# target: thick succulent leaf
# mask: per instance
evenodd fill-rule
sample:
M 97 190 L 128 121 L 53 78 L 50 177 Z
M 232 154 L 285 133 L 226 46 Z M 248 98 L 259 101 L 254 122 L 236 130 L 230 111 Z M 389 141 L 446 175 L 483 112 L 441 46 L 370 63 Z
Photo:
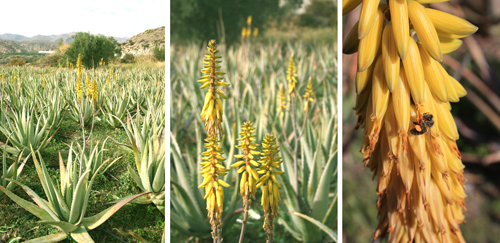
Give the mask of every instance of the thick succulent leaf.
M 47 221 L 54 220 L 54 219 L 48 212 L 34 204 L 27 201 L 19 197 L 13 193 L 1 186 L 0 185 L 0 190 L 2 191 L 10 198 L 16 203 L 23 208 L 39 218 L 43 220 L 49 220 Z
M 52 210 L 44 199 L 43 199 L 30 188 L 16 181 L 11 181 L 14 183 L 18 185 L 23 188 L 26 192 L 32 199 L 35 203 L 52 217 L 52 220 L 57 221 L 59 221 L 60 220 L 53 210 Z M 5 179 L 8 180 L 10 179 Z
M 90 230 L 94 229 L 103 223 L 108 219 L 122 207 L 129 202 L 137 198 L 146 194 L 151 193 L 149 192 L 145 192 L 143 193 L 131 196 L 108 208 L 100 213 L 95 215 L 91 217 L 83 218 L 82 222 L 80 223 Z
M 182 207 L 181 213 L 185 214 L 183 218 L 187 220 L 188 224 L 190 225 L 192 229 L 203 230 L 209 230 L 210 226 L 206 220 L 203 220 L 207 217 L 197 212 L 200 210 L 196 210 L 195 205 L 194 205 L 191 197 L 187 193 L 183 187 L 177 183 L 171 181 L 171 184 L 174 188 L 176 190 L 171 192 L 175 195 L 176 203 L 178 200 L 178 206 Z
M 66 206 L 64 202 L 65 201 L 59 202 L 56 188 L 50 177 L 50 176 L 43 162 L 41 163 L 38 161 L 37 156 L 34 155 L 35 154 L 33 149 L 30 144 L 30 147 L 33 155 L 33 159 L 35 164 L 36 170 L 43 188 L 51 207 L 57 215 L 62 215 L 61 211 L 60 206 Z M 38 154 L 38 157 L 40 157 L 40 154 Z M 62 199 L 62 196 L 59 197 Z
M 155 174 L 152 186 L 153 192 L 157 193 L 165 187 L 165 160 L 162 160 L 159 165 Z
M 142 184 L 142 182 L 140 176 L 134 171 L 130 165 L 127 165 L 127 169 L 130 175 L 136 184 L 140 187 L 142 191 L 146 191 Z
M 70 213 L 69 220 L 70 223 L 77 223 L 80 218 L 82 211 L 82 207 L 84 203 L 84 200 L 87 194 L 88 186 L 88 178 L 90 171 L 88 170 L 84 172 L 84 173 L 80 178 L 77 185 L 76 189 L 73 194 L 73 200 Z
M 306 215 L 296 212 L 290 212 L 291 214 L 296 215 L 309 221 L 317 226 L 327 234 L 336 242 L 337 242 L 337 234 L 331 229 L 326 226 L 320 222 Z
M 58 234 L 53 234 L 26 241 L 23 243 L 48 243 L 59 242 L 66 239 L 67 238 L 67 234 L 65 233 L 56 233 Z
M 94 243 L 93 239 L 90 236 L 85 228 L 86 227 L 81 226 L 76 230 L 74 231 L 70 234 L 73 239 L 79 243 Z
M 67 222 L 59 221 L 39 221 L 38 223 L 51 225 L 52 226 L 58 228 L 63 231 L 63 232 L 68 233 L 75 231 L 78 227 L 75 225 Z
M 330 187 L 331 182 L 334 175 L 334 169 L 336 166 L 336 162 L 337 162 L 335 154 L 332 154 L 329 159 L 324 169 L 318 184 L 316 182 L 316 190 L 312 206 L 312 212 L 311 216 L 317 220 L 322 221 L 327 212 L 330 201 L 329 197 Z

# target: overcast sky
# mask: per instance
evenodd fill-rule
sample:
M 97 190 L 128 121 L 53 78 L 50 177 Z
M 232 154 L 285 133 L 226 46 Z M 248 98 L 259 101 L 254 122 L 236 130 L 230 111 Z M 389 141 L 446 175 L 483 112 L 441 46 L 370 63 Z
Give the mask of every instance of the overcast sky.
M 131 37 L 146 30 L 164 26 L 166 22 L 167 0 L 79 0 L 75 1 L 67 0 L 45 0 L 43 1 L 3 1 L 0 17 L 0 22 L 3 23 L 0 28 L 0 34 L 10 33 L 11 34 L 18 34 L 30 37 L 37 35 L 55 35 L 80 31 L 117 37 Z

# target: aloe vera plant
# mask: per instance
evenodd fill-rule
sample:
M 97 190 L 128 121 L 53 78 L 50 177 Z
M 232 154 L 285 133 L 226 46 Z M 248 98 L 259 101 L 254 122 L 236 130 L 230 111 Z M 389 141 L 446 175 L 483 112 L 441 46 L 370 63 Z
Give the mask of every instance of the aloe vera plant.
M 68 158 L 66 167 L 60 155 L 59 162 L 61 177 L 60 186 L 55 185 L 50 176 L 39 152 L 38 151 L 39 162 L 36 155 L 32 155 L 38 176 L 42 185 L 45 196 L 48 200 L 43 199 L 30 188 L 16 180 L 8 180 L 22 187 L 35 203 L 34 204 L 21 198 L 1 185 L 0 190 L 20 206 L 42 220 L 39 224 L 46 224 L 54 227 L 62 231 L 61 233 L 53 234 L 26 241 L 27 242 L 58 242 L 67 238 L 68 233 L 75 241 L 84 243 L 94 242 L 88 233 L 88 231 L 96 228 L 108 219 L 123 206 L 134 199 L 147 194 L 147 192 L 128 197 L 118 203 L 99 213 L 90 217 L 85 217 L 93 182 L 97 174 L 90 176 L 91 171 L 88 169 L 80 173 L 81 167 L 71 157 L 71 152 Z M 102 164 L 97 171 L 106 164 Z M 30 151 L 34 154 L 33 147 Z
M 18 151 L 23 151 L 24 156 L 29 154 L 28 146 L 31 146 L 37 150 L 42 149 L 50 142 L 55 133 L 50 135 L 51 130 L 48 122 L 44 122 L 43 118 L 36 119 L 32 111 L 26 109 L 24 106 L 21 111 L 12 112 L 8 115 L 4 114 L 6 122 L 0 124 L 0 132 L 10 139 L 10 141 Z
M 0 170 L 0 185 L 8 190 L 12 190 L 15 185 L 15 183 L 10 182 L 6 180 L 5 179 L 5 178 L 13 180 L 16 180 L 20 175 L 24 167 L 25 163 L 19 164 L 22 157 L 18 155 L 16 159 L 14 159 L 14 163 L 9 166 L 8 167 L 7 160 L 7 142 L 4 146 L 2 160 L 2 170 Z M 0 200 L 5 195 L 1 190 L 0 192 Z M 29 157 L 29 156 L 24 160 L 26 161 Z
M 132 203 L 143 204 L 148 204 L 153 203 L 165 215 L 165 141 L 163 132 L 164 126 L 157 127 L 149 112 L 142 121 L 139 110 L 135 119 L 131 122 L 130 114 L 126 125 L 120 121 L 126 132 L 129 139 L 130 144 L 121 144 L 126 148 L 131 148 L 134 154 L 136 171 L 128 164 L 127 169 L 137 186 L 143 191 L 152 193 L 135 200 Z
M 103 112 L 105 115 L 105 121 L 113 127 L 120 127 L 122 122 L 127 115 L 127 111 L 130 99 L 129 100 L 128 94 L 124 89 L 120 92 L 112 94 L 108 94 L 108 99 L 104 103 L 103 108 Z

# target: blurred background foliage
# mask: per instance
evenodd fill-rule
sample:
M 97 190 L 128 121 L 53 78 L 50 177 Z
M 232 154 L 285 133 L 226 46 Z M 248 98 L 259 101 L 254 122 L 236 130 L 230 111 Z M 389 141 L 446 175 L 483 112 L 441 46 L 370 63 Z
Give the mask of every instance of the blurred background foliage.
M 197 0 L 171 0 L 171 43 L 181 44 L 190 41 L 205 41 L 211 39 L 217 39 L 221 43 L 231 45 L 241 41 L 241 29 L 246 26 L 247 17 L 252 16 L 251 29 L 258 28 L 262 40 L 271 40 L 275 39 L 288 40 L 317 37 L 321 39 L 335 40 L 336 32 L 330 30 L 336 27 L 337 12 L 336 7 L 336 0 L 264 0 L 242 1 L 220 0 L 207 1 Z
M 460 226 L 467 242 L 498 242 L 500 235 L 500 93 L 500 0 L 452 0 L 446 3 L 430 4 L 433 8 L 450 13 L 466 19 L 480 28 L 477 33 L 464 39 L 462 46 L 456 51 L 445 57 L 443 64 L 447 71 L 464 85 L 469 94 L 456 103 L 452 103 L 452 112 L 460 134 L 457 144 L 462 154 L 462 161 L 466 167 L 464 174 L 467 180 L 466 187 L 466 222 Z M 377 211 L 375 207 L 376 197 L 376 182 L 372 180 L 372 173 L 367 169 L 363 169 L 362 156 L 359 152 L 361 145 L 362 131 L 355 131 L 354 127 L 356 118 L 352 109 L 355 103 L 355 89 L 354 84 L 356 55 L 343 55 L 343 145 L 343 173 L 343 232 L 344 242 L 369 242 L 377 223 Z M 344 17 L 344 39 L 359 16 L 359 8 L 352 13 Z

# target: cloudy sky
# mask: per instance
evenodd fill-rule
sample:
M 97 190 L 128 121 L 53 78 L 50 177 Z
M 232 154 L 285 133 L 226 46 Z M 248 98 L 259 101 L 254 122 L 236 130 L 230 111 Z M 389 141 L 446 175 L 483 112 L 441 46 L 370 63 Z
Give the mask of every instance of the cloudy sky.
M 2 4 L 2 14 L 0 14 L 0 22 L 3 23 L 0 29 L 0 34 L 10 33 L 11 34 L 18 34 L 30 37 L 37 35 L 55 35 L 80 31 L 117 37 L 131 37 L 146 30 L 155 28 L 165 26 L 166 20 L 167 5 L 168 1 L 164 0 L 122 0 L 118 1 L 110 0 L 79 0 L 75 1 L 61 0 L 45 0 L 43 1 L 4 1 Z

